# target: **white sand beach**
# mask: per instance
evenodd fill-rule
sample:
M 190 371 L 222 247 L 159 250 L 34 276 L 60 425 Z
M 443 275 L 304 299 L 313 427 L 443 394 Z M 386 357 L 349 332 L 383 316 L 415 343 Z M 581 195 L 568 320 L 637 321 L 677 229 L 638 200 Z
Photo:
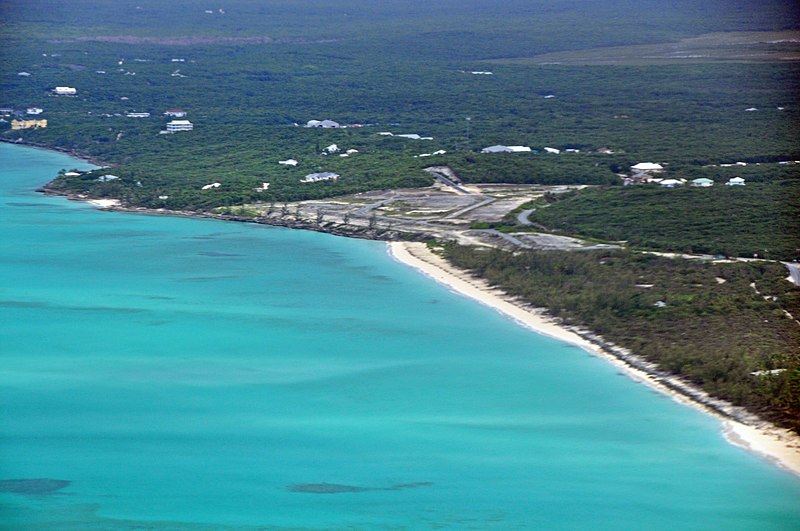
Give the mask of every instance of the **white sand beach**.
M 117 199 L 91 199 L 87 201 L 87 202 L 96 206 L 99 208 L 104 209 L 116 207 L 120 206 L 121 202 Z
M 687 395 L 678 392 L 662 384 L 645 371 L 633 367 L 612 353 L 589 341 L 572 330 L 559 324 L 539 310 L 527 308 L 503 292 L 490 286 L 487 282 L 453 266 L 443 258 L 430 251 L 424 243 L 410 242 L 389 242 L 388 247 L 390 255 L 398 261 L 413 268 L 458 293 L 473 299 L 500 312 L 536 332 L 580 347 L 611 362 L 628 376 L 672 397 L 682 403 L 696 407 L 721 419 L 725 437 L 731 443 L 746 449 L 795 474 L 800 475 L 800 436 L 774 426 L 767 422 L 760 422 L 756 425 L 748 425 L 723 416 Z

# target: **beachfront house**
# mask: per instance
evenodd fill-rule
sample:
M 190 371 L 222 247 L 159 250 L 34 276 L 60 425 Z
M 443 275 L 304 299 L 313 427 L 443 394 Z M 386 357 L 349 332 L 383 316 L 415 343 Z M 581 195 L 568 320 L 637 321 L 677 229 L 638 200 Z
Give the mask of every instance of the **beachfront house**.
M 745 181 L 743 178 L 739 177 L 732 177 L 734 178 L 729 179 L 725 184 L 729 186 L 743 186 L 745 185 Z
M 713 180 L 705 178 L 699 178 L 691 181 L 691 186 L 696 187 L 709 187 L 713 186 L 714 182 Z
M 172 133 L 183 131 L 189 131 L 193 130 L 193 125 L 190 121 L 186 120 L 174 120 L 166 123 L 166 128 L 167 132 Z
M 53 89 L 53 92 L 57 95 L 76 95 L 77 89 L 73 87 L 62 86 L 58 86 Z
M 323 181 L 331 180 L 335 182 L 338 181 L 339 175 L 335 173 L 331 172 L 322 172 L 318 173 L 313 173 L 305 176 L 300 182 L 307 183 Z

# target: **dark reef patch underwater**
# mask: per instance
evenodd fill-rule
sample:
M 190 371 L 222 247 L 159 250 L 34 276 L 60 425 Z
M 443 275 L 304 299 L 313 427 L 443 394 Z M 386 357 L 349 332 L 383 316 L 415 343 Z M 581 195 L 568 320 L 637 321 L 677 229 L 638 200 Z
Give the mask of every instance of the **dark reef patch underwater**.
M 34 479 L 18 479 L 0 480 L 0 492 L 19 494 L 29 494 L 33 495 L 50 494 L 60 490 L 70 485 L 71 481 L 45 478 L 38 478 Z

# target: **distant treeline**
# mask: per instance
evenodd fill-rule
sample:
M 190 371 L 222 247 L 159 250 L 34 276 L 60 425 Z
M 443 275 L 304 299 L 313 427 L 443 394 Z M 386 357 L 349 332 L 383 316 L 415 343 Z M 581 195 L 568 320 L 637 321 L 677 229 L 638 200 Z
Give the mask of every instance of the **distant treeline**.
M 747 183 L 743 186 L 726 186 L 719 184 L 710 188 L 685 187 L 666 189 L 654 185 L 634 186 L 587 190 L 550 197 L 555 202 L 534 212 L 530 219 L 553 230 L 605 240 L 626 241 L 628 245 L 671 252 L 766 258 L 782 260 L 800 260 L 800 180 L 785 180 L 768 183 Z

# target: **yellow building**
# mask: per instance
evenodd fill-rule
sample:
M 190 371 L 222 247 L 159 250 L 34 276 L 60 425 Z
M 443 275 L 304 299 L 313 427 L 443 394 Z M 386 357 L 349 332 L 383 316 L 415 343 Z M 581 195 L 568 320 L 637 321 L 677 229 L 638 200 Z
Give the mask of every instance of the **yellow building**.
M 12 130 L 17 130 L 33 128 L 46 128 L 48 124 L 46 119 L 41 120 L 12 120 L 11 123 Z

